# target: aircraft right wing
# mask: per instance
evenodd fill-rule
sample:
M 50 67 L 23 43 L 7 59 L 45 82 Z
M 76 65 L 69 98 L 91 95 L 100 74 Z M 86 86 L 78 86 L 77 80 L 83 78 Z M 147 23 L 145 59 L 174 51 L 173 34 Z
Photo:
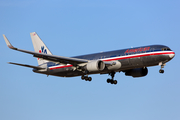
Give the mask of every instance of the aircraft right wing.
M 11 49 L 26 53 L 31 54 L 34 56 L 32 57 L 40 58 L 51 61 L 55 62 L 59 62 L 65 64 L 72 64 L 73 66 L 77 66 L 77 64 L 84 63 L 88 63 L 89 61 L 90 60 L 82 59 L 67 57 L 60 56 L 45 54 L 36 52 L 20 49 L 15 47 L 11 45 L 11 44 L 5 35 L 3 33 L 3 36 L 8 47 Z

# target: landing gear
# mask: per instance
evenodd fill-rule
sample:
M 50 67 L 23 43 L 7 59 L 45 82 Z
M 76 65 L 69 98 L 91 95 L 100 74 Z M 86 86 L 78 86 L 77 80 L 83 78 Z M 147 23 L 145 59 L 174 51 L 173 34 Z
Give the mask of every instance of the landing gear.
M 83 80 L 88 81 L 92 81 L 92 78 L 87 76 L 82 75 L 81 78 Z
M 164 70 L 160 69 L 159 72 L 160 73 L 164 73 Z
M 159 73 L 164 73 L 164 70 L 163 69 L 166 64 L 164 64 L 161 62 L 158 64 L 161 66 L 161 70 L 160 68 Z
M 112 79 L 107 79 L 107 83 L 115 84 L 116 85 L 117 84 L 117 80 L 114 80 L 114 78 L 115 72 L 112 72 L 108 74 L 111 75 Z
M 107 83 L 116 84 L 117 84 L 117 80 L 107 79 Z

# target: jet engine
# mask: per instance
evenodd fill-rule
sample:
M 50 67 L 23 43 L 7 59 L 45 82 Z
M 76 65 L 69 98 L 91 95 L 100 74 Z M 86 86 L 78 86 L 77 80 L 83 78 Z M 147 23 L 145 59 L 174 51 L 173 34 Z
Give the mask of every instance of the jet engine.
M 93 72 L 100 71 L 104 70 L 105 66 L 104 62 L 100 60 L 95 60 L 97 61 L 92 61 L 88 63 L 87 64 L 85 67 L 86 70 L 90 72 Z
M 126 77 L 127 76 L 138 77 L 142 77 L 147 75 L 148 74 L 148 70 L 145 66 L 145 68 L 138 68 L 129 70 L 125 72 Z

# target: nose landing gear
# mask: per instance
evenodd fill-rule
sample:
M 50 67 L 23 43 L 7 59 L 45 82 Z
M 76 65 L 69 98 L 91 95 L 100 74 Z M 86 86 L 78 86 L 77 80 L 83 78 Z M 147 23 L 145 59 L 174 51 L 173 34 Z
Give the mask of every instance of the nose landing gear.
M 107 83 L 115 84 L 116 85 L 117 84 L 117 80 L 114 80 L 114 78 L 115 72 L 112 72 L 108 74 L 113 78 L 111 79 L 107 79 Z
M 164 73 L 164 70 L 160 69 L 159 72 L 160 73 Z
M 164 73 L 164 70 L 163 69 L 166 64 L 164 62 L 164 65 L 161 61 L 159 64 L 161 66 L 161 70 L 160 68 L 159 73 Z

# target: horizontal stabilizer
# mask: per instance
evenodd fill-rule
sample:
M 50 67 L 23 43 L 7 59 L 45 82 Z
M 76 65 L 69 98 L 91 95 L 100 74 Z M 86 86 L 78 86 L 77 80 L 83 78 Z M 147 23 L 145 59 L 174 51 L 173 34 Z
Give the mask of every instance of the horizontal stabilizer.
M 29 65 L 16 63 L 8 62 L 10 64 L 19 65 L 20 66 L 32 68 L 39 69 L 46 69 L 41 67 Z

